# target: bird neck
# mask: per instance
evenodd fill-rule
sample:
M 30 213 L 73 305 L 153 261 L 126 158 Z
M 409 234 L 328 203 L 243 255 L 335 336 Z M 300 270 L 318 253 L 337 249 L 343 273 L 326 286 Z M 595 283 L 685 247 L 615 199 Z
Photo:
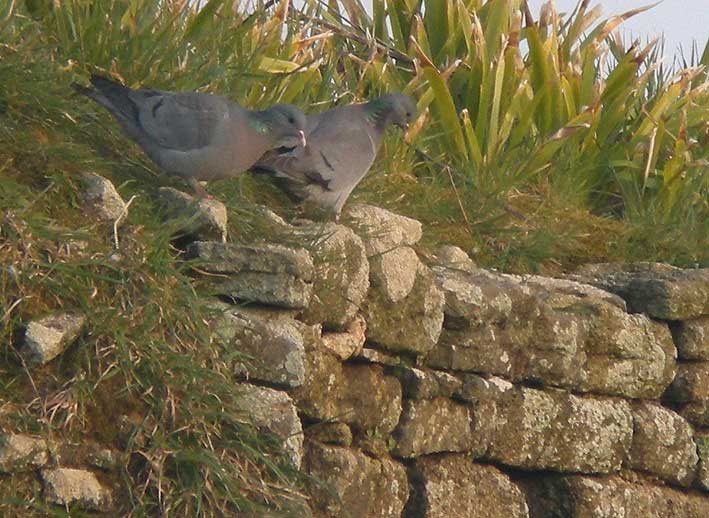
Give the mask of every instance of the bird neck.
M 390 122 L 391 110 L 391 104 L 385 100 L 380 98 L 369 102 L 364 105 L 364 110 L 367 120 L 379 130 L 385 130 Z
M 267 109 L 263 111 L 253 111 L 248 114 L 248 123 L 250 127 L 263 136 L 268 136 L 271 132 L 273 119 Z

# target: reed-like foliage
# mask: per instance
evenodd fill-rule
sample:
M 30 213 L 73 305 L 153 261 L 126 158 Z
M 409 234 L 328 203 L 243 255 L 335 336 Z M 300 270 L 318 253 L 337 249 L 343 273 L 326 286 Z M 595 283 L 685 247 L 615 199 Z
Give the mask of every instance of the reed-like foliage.
M 278 445 L 250 427 L 234 395 L 233 352 L 214 342 L 204 323 L 209 316 L 188 265 L 177 261 L 153 194 L 157 185 L 173 181 L 159 174 L 98 107 L 72 94 L 69 83 L 86 80 L 90 72 L 109 74 L 131 85 L 221 93 L 251 108 L 292 101 L 308 111 L 369 98 L 383 91 L 402 90 L 415 96 L 422 114 L 404 138 L 387 137 L 380 159 L 353 198 L 389 206 L 426 222 L 425 242 L 454 241 L 484 264 L 520 271 L 567 269 L 589 260 L 664 260 L 683 265 L 709 264 L 709 49 L 694 52 L 677 68 L 662 66 L 656 43 L 622 42 L 615 30 L 638 10 L 606 20 L 585 0 L 564 18 L 548 4 L 537 17 L 522 0 L 374 0 L 371 14 L 356 0 L 306 0 L 297 8 L 287 0 L 248 4 L 234 0 L 0 0 L 0 310 L 3 363 L 0 367 L 0 414 L 14 429 L 113 444 L 125 453 L 117 480 L 122 512 L 137 516 L 224 516 L 249 511 L 287 514 L 297 496 L 298 479 L 279 454 Z M 80 347 L 39 373 L 27 370 L 15 353 L 24 321 L 65 306 L 83 310 L 92 324 Z M 127 198 L 137 194 L 121 234 L 121 249 L 116 251 L 97 224 L 84 218 L 76 194 L 76 173 L 89 170 L 109 176 Z M 265 183 L 246 178 L 209 186 L 229 207 L 232 237 L 258 233 L 258 218 L 250 211 L 251 202 L 282 201 Z M 6 478 L 0 493 L 1 514 L 33 515 L 64 514 L 40 505 L 22 476 Z M 127 426 L 113 421 L 111 412 L 135 418 Z
M 706 230 L 709 178 L 707 134 L 709 117 L 708 48 L 684 68 L 665 73 L 655 42 L 623 44 L 616 31 L 623 21 L 647 9 L 642 7 L 611 18 L 600 18 L 600 5 L 590 8 L 587 0 L 580 1 L 572 13 L 562 18 L 549 2 L 536 20 L 523 0 L 426 0 L 422 3 L 411 0 L 374 0 L 373 17 L 368 17 L 358 2 L 343 2 L 343 7 L 330 5 L 329 13 L 346 30 L 369 35 L 373 56 L 361 65 L 358 77 L 369 79 L 369 86 L 376 89 L 389 85 L 417 92 L 421 110 L 432 109 L 419 136 L 420 146 L 452 167 L 461 193 L 498 193 L 513 189 L 531 188 L 541 180 L 561 187 L 569 183 L 589 209 L 601 213 L 612 213 L 636 224 L 651 220 L 657 225 L 678 223 Z

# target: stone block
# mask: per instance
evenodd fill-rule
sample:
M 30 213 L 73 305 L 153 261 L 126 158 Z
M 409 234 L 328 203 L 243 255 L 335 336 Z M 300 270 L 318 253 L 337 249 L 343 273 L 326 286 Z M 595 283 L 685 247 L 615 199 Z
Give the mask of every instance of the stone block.
M 474 261 L 469 257 L 467 253 L 457 246 L 449 245 L 440 245 L 435 252 L 435 265 L 446 269 L 457 270 L 472 273 L 478 269 Z
M 634 405 L 633 410 L 634 431 L 628 465 L 634 469 L 650 473 L 672 484 L 683 486 L 689 486 L 694 481 L 698 459 L 691 426 L 679 415 L 656 404 L 642 402 Z
M 709 432 L 700 432 L 695 434 L 694 441 L 697 447 L 697 455 L 699 460 L 697 470 L 696 485 L 704 491 L 709 491 Z
M 404 392 L 405 397 L 412 399 L 432 399 L 440 396 L 445 397 L 452 397 L 459 392 L 463 384 L 463 382 L 455 376 L 449 373 L 427 369 L 421 369 L 404 365 L 400 365 L 391 371 L 401 382 Z
M 170 219 L 180 218 L 181 223 L 176 231 L 194 236 L 198 239 L 206 241 L 215 240 L 225 242 L 228 230 L 228 221 L 227 210 L 224 204 L 215 199 L 196 198 L 188 194 L 169 187 L 161 187 L 158 191 L 160 197 L 167 210 L 166 216 Z
M 523 387 L 506 387 L 499 383 L 492 386 L 488 381 L 488 387 L 466 385 L 467 399 L 473 400 L 492 399 L 496 408 L 488 411 L 494 418 L 492 428 L 488 430 L 489 446 L 485 457 L 496 462 L 527 470 L 549 470 L 562 472 L 607 473 L 619 470 L 627 458 L 633 435 L 633 423 L 630 405 L 626 401 L 583 398 L 559 391 L 545 391 Z
M 709 427 L 709 400 L 700 401 L 690 402 L 679 406 L 679 413 L 692 424 L 698 427 Z
M 402 246 L 410 246 L 416 244 L 422 237 L 422 227 L 421 223 L 413 219 L 393 213 L 385 209 L 368 205 L 359 204 L 348 207 L 344 220 L 363 240 L 368 257 L 386 252 Z
M 377 287 L 391 303 L 396 303 L 404 299 L 413 289 L 419 269 L 422 265 L 415 251 L 409 247 L 399 247 L 370 257 L 371 267 L 370 276 L 372 285 Z
M 484 451 L 484 445 L 480 444 L 474 432 L 473 414 L 470 408 L 446 398 L 440 397 L 429 400 L 405 400 L 400 421 L 393 435 L 396 442 L 392 451 L 394 455 L 405 458 L 411 458 L 433 453 L 444 452 L 472 452 L 479 455 Z
M 709 361 L 704 362 L 687 362 L 679 363 L 676 375 L 665 395 L 669 400 L 677 402 L 686 402 L 709 401 Z
M 322 344 L 324 348 L 336 355 L 339 359 L 344 361 L 361 352 L 363 348 L 366 338 L 366 322 L 361 315 L 357 315 L 348 325 L 344 332 L 331 332 L 322 334 Z
M 443 312 L 444 296 L 436 286 L 434 276 L 427 267 L 420 265 L 413 288 L 405 298 L 396 303 L 390 301 L 387 294 L 378 287 L 373 286 L 370 290 L 364 311 L 367 322 L 367 338 L 388 351 L 418 355 L 424 354 L 435 346 L 440 335 L 444 317 Z
M 271 433 L 283 442 L 283 450 L 289 458 L 294 467 L 299 468 L 303 457 L 303 433 L 302 426 L 292 399 L 287 393 L 269 388 L 246 384 L 241 384 L 238 388 L 238 396 L 244 409 L 249 413 L 252 423 L 260 429 Z
M 313 482 L 310 486 L 313 506 L 319 516 L 325 518 L 400 518 L 409 493 L 408 482 L 405 469 L 402 465 L 387 458 L 372 458 L 354 449 L 322 444 L 308 440 L 303 471 L 312 477 Z
M 248 314 L 228 307 L 217 318 L 214 324 L 216 332 L 220 338 L 251 358 L 246 364 L 240 362 L 235 368 L 236 372 L 249 378 L 289 387 L 297 387 L 303 384 L 305 377 L 305 351 L 304 340 L 300 329 L 301 323 L 287 319 L 270 319 Z
M 77 505 L 83 509 L 97 511 L 106 511 L 112 504 L 112 495 L 110 491 L 102 486 L 92 472 L 80 469 L 60 468 L 54 468 L 41 471 L 45 489 L 45 498 L 51 502 L 63 506 Z
M 709 316 L 705 316 L 698 318 L 676 322 L 671 327 L 673 339 L 678 351 L 679 358 L 685 360 L 709 360 Z
M 397 379 L 385 374 L 382 366 L 363 364 L 343 364 L 334 356 L 325 351 L 320 347 L 313 347 L 306 350 L 306 379 L 304 384 L 292 393 L 300 412 L 309 418 L 320 421 L 331 421 L 347 423 L 357 431 L 371 431 L 385 435 L 392 431 L 399 420 L 402 396 L 401 387 Z
M 210 278 L 222 280 L 215 285 L 219 293 L 240 300 L 288 308 L 302 309 L 308 306 L 313 290 L 312 284 L 314 272 L 313 262 L 308 252 L 303 249 L 294 249 L 272 244 L 256 245 L 240 245 L 203 241 L 191 243 L 187 251 L 189 256 L 200 260 L 200 268 L 210 273 L 221 274 Z
M 48 446 L 44 439 L 36 438 L 22 434 L 11 434 L 4 434 L 0 436 L 0 473 L 9 473 L 30 470 L 44 466 L 48 461 Z
M 583 266 L 570 277 L 614 293 L 625 299 L 631 312 L 645 313 L 654 318 L 665 320 L 685 320 L 709 315 L 709 269 L 682 269 L 659 263 L 644 263 L 622 264 L 602 263 Z
M 511 518 L 525 518 L 529 516 L 525 496 L 519 488 L 507 475 L 497 468 L 490 466 L 475 464 L 469 456 L 460 454 L 445 454 L 422 457 L 416 460 L 410 470 L 412 485 L 412 493 L 403 516 L 407 518 L 447 518 L 451 517 L 482 518 L 500 517 Z
M 43 364 L 47 363 L 61 354 L 68 348 L 79 335 L 85 323 L 85 317 L 81 315 L 65 313 L 47 316 L 30 322 L 27 326 L 21 352 L 29 361 Z
M 637 484 L 626 481 L 617 476 L 602 477 L 572 476 L 535 476 L 528 479 L 525 489 L 530 510 L 530 518 L 619 518 L 703 518 L 709 515 L 709 498 L 696 494 L 690 494 L 667 487 L 647 484 Z
M 674 377 L 676 352 L 666 325 L 652 321 L 644 315 L 630 315 L 624 311 L 624 303 L 616 296 L 590 286 L 566 280 L 496 274 L 482 270 L 466 271 L 435 267 L 438 285 L 446 296 L 444 329 L 437 344 L 425 357 L 426 365 L 437 368 L 503 376 L 515 382 L 538 383 L 576 391 L 636 398 L 658 398 Z
M 290 239 L 297 239 L 298 243 L 309 251 L 314 264 L 313 285 L 313 295 L 308 306 L 301 317 L 304 321 L 311 324 L 322 323 L 326 329 L 340 331 L 346 329 L 356 316 L 366 297 L 369 287 L 370 267 L 362 240 L 351 230 L 345 226 L 329 223 L 325 224 L 311 224 L 293 228 L 290 233 Z

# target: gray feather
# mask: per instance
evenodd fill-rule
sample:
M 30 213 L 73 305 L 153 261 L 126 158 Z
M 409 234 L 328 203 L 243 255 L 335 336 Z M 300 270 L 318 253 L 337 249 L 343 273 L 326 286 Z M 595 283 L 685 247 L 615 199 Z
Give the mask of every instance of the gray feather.
M 279 184 L 291 194 L 303 200 L 309 201 L 334 211 L 337 216 L 352 191 L 367 173 L 375 159 L 387 126 L 394 123 L 404 126 L 415 116 L 415 107 L 411 99 L 401 94 L 393 94 L 368 103 L 338 107 L 316 115 L 308 116 L 307 131 L 307 146 L 291 150 L 272 150 L 261 157 L 252 170 L 271 174 L 280 180 Z
M 260 112 L 247 110 L 223 97 L 201 93 L 176 93 L 147 89 L 134 90 L 102 77 L 94 75 L 91 79 L 92 88 L 74 85 L 75 89 L 105 107 L 114 117 L 128 136 L 139 144 L 150 158 L 166 172 L 184 177 L 195 186 L 197 180 L 206 180 L 237 175 L 250 167 L 267 151 L 285 144 L 297 143 L 300 139 L 299 132 L 305 130 L 305 118 L 296 107 L 282 105 Z

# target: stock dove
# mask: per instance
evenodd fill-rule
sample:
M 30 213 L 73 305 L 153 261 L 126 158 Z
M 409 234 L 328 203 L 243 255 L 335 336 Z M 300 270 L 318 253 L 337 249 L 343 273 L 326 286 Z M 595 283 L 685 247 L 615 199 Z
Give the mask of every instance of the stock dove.
M 305 146 L 305 115 L 294 105 L 283 104 L 261 111 L 247 110 L 221 96 L 192 92 L 176 93 L 147 89 L 132 89 L 98 75 L 91 75 L 92 88 L 73 84 L 74 89 L 106 108 L 118 122 L 125 133 L 143 149 L 150 159 L 168 173 L 184 178 L 201 197 L 209 197 L 198 181 L 235 176 L 248 169 L 268 150 L 281 147 L 296 148 Z
M 339 107 L 307 117 L 306 137 L 308 145 L 290 148 L 284 147 L 268 151 L 252 168 L 252 172 L 268 174 L 275 177 L 282 188 L 298 199 L 308 201 L 333 211 L 337 220 L 343 206 L 352 191 L 371 167 L 382 141 L 386 129 L 391 123 L 405 129 L 416 115 L 416 105 L 409 96 L 394 92 L 364 104 L 356 104 Z

